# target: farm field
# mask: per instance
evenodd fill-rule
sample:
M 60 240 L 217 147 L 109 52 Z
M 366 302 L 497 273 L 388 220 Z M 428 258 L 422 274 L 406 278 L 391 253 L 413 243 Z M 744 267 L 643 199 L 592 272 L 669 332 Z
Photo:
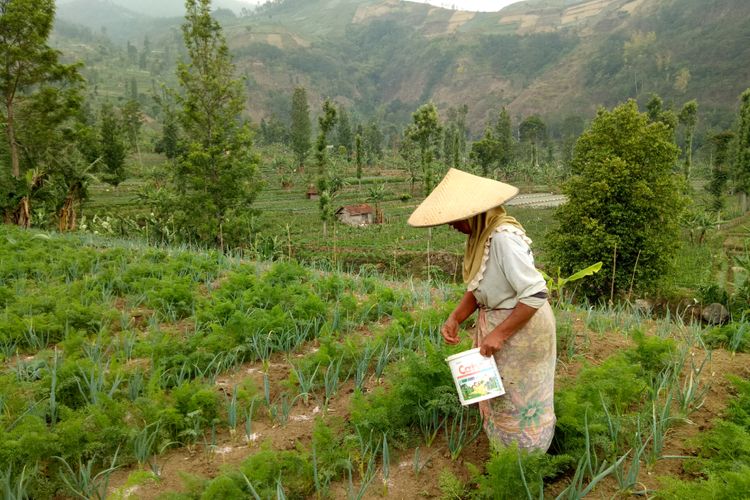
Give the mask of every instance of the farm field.
M 317 200 L 306 199 L 306 191 L 313 180 L 306 181 L 304 174 L 295 175 L 291 187 L 282 188 L 279 173 L 272 168 L 271 152 L 265 152 L 261 170 L 264 186 L 254 206 L 259 212 L 257 220 L 258 236 L 249 246 L 266 258 L 291 257 L 300 261 L 348 270 L 357 270 L 363 265 L 387 274 L 401 276 L 413 275 L 426 276 L 427 248 L 433 254 L 431 276 L 441 276 L 446 279 L 456 279 L 464 237 L 447 227 L 433 228 L 428 246 L 427 230 L 409 227 L 405 221 L 421 199 L 422 186 L 418 184 L 413 193 L 403 172 L 379 165 L 366 168 L 360 183 L 351 165 L 341 166 L 345 183 L 334 202 L 337 207 L 353 204 L 367 203 L 383 212 L 385 223 L 362 227 L 353 227 L 338 223 L 332 224 L 325 238 Z M 104 184 L 93 185 L 91 198 L 83 207 L 87 225 L 103 234 L 119 236 L 132 235 L 138 228 L 138 219 L 148 218 L 148 207 L 144 207 L 138 195 L 148 181 L 145 176 L 166 159 L 158 154 L 143 155 L 143 167 L 137 166 L 135 157 L 130 160 L 135 175 L 116 189 Z M 532 239 L 536 241 L 535 249 L 542 262 L 544 250 L 543 237 L 552 225 L 552 210 L 564 199 L 561 195 L 547 192 L 548 186 L 524 185 L 519 199 L 509 204 L 510 212 L 522 221 Z M 375 203 L 370 198 L 372 189 L 382 189 L 382 200 Z
M 638 313 L 625 306 L 602 310 L 557 303 L 558 351 L 556 394 L 557 433 L 549 454 L 519 454 L 513 449 L 491 453 L 474 407 L 461 408 L 444 357 L 469 347 L 468 331 L 461 346 L 444 346 L 438 328 L 462 292 L 458 286 L 415 280 L 391 280 L 370 272 L 347 274 L 303 267 L 291 262 L 253 262 L 212 252 L 149 245 L 89 235 L 61 235 L 3 227 L 0 238 L 3 314 L 0 318 L 0 426 L 0 489 L 35 498 L 313 498 L 517 498 L 526 495 L 567 498 L 625 496 L 636 491 L 671 499 L 709 493 L 733 499 L 747 482 L 750 400 L 748 339 L 744 322 L 713 329 Z

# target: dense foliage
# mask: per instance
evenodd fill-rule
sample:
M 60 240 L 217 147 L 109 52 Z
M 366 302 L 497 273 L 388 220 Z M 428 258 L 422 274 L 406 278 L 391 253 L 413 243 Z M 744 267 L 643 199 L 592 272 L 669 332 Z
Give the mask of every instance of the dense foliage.
M 250 129 L 240 116 L 245 103 L 241 83 L 235 76 L 235 69 L 219 23 L 211 17 L 210 0 L 189 0 L 187 4 L 186 22 L 183 26 L 183 36 L 190 62 L 178 65 L 178 77 L 184 93 L 176 96 L 181 108 L 178 116 L 182 127 L 184 143 L 173 167 L 169 173 L 171 182 L 170 192 L 165 195 L 158 193 L 156 199 L 164 224 L 171 220 L 185 240 L 224 247 L 237 245 L 251 235 L 252 204 L 261 184 L 257 176 L 257 156 L 253 153 Z
M 672 171 L 678 156 L 671 132 L 662 122 L 650 122 L 645 114 L 639 112 L 635 102 L 631 101 L 610 111 L 601 110 L 589 128 L 578 140 L 572 164 L 572 176 L 563 189 L 570 201 L 558 209 L 555 215 L 561 226 L 552 233 L 553 259 L 565 275 L 569 275 L 583 265 L 600 261 L 604 263 L 602 271 L 582 284 L 582 291 L 589 297 L 598 298 L 609 296 L 611 292 L 627 293 L 632 284 L 637 289 L 643 289 L 657 282 L 670 265 L 679 240 L 678 222 L 683 205 L 682 185 Z

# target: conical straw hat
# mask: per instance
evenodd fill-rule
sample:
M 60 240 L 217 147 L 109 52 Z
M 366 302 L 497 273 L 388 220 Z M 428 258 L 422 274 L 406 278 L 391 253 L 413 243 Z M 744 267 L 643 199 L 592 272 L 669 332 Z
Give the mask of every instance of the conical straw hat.
M 457 169 L 451 168 L 443 179 L 428 196 L 414 211 L 408 219 L 408 224 L 415 227 L 431 227 L 465 219 L 484 212 L 498 206 L 518 195 L 518 188 L 508 184 L 467 173 Z

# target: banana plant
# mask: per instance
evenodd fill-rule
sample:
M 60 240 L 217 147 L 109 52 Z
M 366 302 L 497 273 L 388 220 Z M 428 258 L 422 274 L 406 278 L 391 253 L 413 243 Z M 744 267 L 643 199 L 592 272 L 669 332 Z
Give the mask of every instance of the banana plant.
M 557 278 L 549 277 L 544 271 L 540 271 L 547 283 L 547 288 L 549 293 L 557 297 L 557 305 L 561 305 L 564 300 L 564 289 L 567 284 L 581 279 L 599 272 L 602 266 L 602 262 L 600 261 L 584 269 L 578 271 L 567 277 L 560 276 L 560 269 L 557 270 Z

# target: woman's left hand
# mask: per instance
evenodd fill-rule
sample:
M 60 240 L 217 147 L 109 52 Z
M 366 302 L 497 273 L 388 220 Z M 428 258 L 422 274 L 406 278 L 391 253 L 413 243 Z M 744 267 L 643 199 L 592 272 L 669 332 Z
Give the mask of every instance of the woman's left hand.
M 505 341 L 497 332 L 492 332 L 483 339 L 480 344 L 480 354 L 487 357 L 491 356 L 501 349 Z

